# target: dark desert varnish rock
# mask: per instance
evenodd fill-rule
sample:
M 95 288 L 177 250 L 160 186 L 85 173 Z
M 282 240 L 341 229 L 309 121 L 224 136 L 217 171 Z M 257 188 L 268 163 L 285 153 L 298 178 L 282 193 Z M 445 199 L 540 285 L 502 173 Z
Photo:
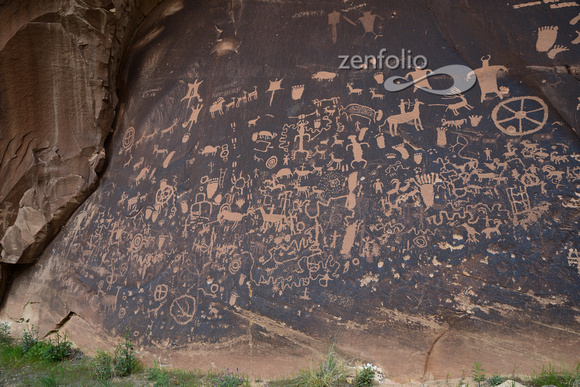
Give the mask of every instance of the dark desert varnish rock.
M 333 1 L 290 2 L 246 1 L 163 2 L 143 22 L 127 50 L 119 81 L 121 92 L 116 126 L 106 153 L 107 165 L 96 191 L 82 204 L 37 263 L 13 282 L 2 313 L 13 321 L 25 317 L 49 330 L 72 310 L 97 332 L 120 336 L 128 325 L 143 353 L 160 355 L 170 364 L 193 367 L 238 367 L 252 375 L 271 376 L 285 374 L 305 366 L 333 340 L 347 357 L 378 364 L 394 379 L 458 376 L 479 360 L 488 371 L 507 372 L 516 364 L 522 372 L 550 359 L 572 364 L 580 354 L 580 266 L 579 221 L 580 147 L 578 125 L 579 7 L 563 2 L 411 2 L 392 4 L 378 1 Z M 453 87 L 452 64 L 468 70 L 460 77 L 474 86 L 442 95 L 436 92 Z M 356 69 L 340 69 L 343 56 L 355 57 Z M 387 85 L 409 83 L 395 92 Z

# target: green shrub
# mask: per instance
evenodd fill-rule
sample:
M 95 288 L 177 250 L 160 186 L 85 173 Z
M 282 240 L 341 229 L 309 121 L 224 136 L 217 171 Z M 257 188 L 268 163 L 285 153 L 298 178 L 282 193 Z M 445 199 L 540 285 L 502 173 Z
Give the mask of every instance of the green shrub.
M 363 367 L 357 374 L 355 380 L 355 385 L 358 387 L 363 387 L 372 386 L 374 380 L 375 372 L 370 364 L 367 364 L 363 366 Z
M 160 367 L 159 363 L 155 360 L 154 366 L 146 370 L 147 379 L 152 382 L 155 387 L 165 387 L 169 385 L 167 372 Z
M 239 373 L 238 368 L 234 373 L 228 369 L 224 372 L 218 372 L 215 376 L 210 378 L 211 386 L 216 387 L 235 387 L 245 385 L 249 386 L 249 382 L 245 375 Z
M 317 368 L 312 368 L 301 375 L 298 385 L 306 387 L 332 387 L 344 385 L 346 382 L 346 366 L 344 360 L 339 358 L 334 349 L 334 345 L 331 345 L 326 355 L 322 360 Z
M 131 337 L 131 333 L 129 329 L 127 329 L 127 333 L 125 335 L 125 341 L 119 344 L 115 351 L 114 364 L 115 374 L 122 377 L 127 376 L 133 373 L 137 368 L 138 362 L 135 356 L 134 347 Z
M 8 323 L 4 322 L 0 322 L 0 343 L 7 344 L 5 343 L 10 343 L 11 339 L 10 325 Z
M 494 375 L 488 379 L 488 383 L 489 382 L 491 386 L 495 386 L 499 385 L 505 381 L 506 379 L 503 377 L 498 375 Z
M 45 387 L 57 387 L 60 385 L 57 379 L 53 377 L 47 376 L 41 376 L 39 382 Z
M 95 357 L 91 363 L 91 367 L 96 378 L 101 381 L 106 381 L 112 378 L 114 370 L 113 363 L 113 358 L 111 354 L 107 352 L 103 351 L 98 351 Z
M 59 362 L 70 356 L 72 352 L 72 342 L 68 341 L 66 333 L 62 338 L 57 331 L 56 336 L 48 340 L 48 346 L 45 350 L 43 354 L 43 359 L 47 360 L 51 362 Z
M 27 327 L 24 331 L 22 337 L 20 341 L 20 346 L 25 354 L 27 352 L 32 348 L 40 341 L 38 337 L 38 329 L 32 325 Z
M 41 361 L 46 360 L 45 354 L 48 351 L 49 345 L 48 343 L 42 341 L 38 341 L 35 345 L 30 348 L 25 352 L 23 351 L 24 358 L 33 361 Z
M 535 371 L 532 374 L 531 382 L 535 385 L 540 387 L 546 385 L 553 385 L 557 387 L 576 387 L 580 386 L 580 363 L 578 363 L 575 370 L 570 371 L 562 367 L 559 372 L 551 363 L 546 367 L 542 365 L 542 369 L 539 373 Z
M 111 379 L 114 377 L 123 377 L 128 376 L 135 372 L 139 365 L 138 361 L 135 356 L 134 347 L 131 339 L 131 335 L 128 329 L 124 341 L 118 344 L 113 353 L 113 354 L 99 350 L 92 364 L 93 371 L 97 380 L 106 381 Z
M 476 382 L 478 387 L 480 387 L 481 383 L 485 381 L 485 373 L 483 368 L 481 368 L 481 364 L 479 362 L 475 362 L 473 367 L 472 370 L 472 377 L 475 382 Z

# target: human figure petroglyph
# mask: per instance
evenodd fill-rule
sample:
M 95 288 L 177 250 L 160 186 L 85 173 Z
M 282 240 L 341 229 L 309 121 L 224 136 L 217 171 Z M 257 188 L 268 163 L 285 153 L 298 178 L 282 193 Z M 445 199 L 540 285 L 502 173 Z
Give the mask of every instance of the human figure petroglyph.
M 362 25 L 364 29 L 365 33 L 363 34 L 363 38 L 367 33 L 371 33 L 375 35 L 374 38 L 376 39 L 383 35 L 379 35 L 374 32 L 376 18 L 379 17 L 377 18 L 383 19 L 382 17 L 376 14 L 373 14 L 372 11 L 364 11 L 363 16 L 358 19 Z
M 301 121 L 297 124 L 298 128 L 298 134 L 294 137 L 294 141 L 298 141 L 298 149 L 293 151 L 293 159 L 296 155 L 298 153 L 306 154 L 306 158 L 309 158 L 311 153 L 309 150 L 305 150 L 304 147 L 305 138 L 309 139 L 305 141 L 310 141 L 311 137 L 309 133 L 305 133 L 307 122 L 305 121 Z
M 283 90 L 282 86 L 281 88 L 281 83 L 283 80 L 283 78 L 281 79 L 276 78 L 274 81 L 270 81 L 270 84 L 268 90 L 266 90 L 266 94 L 268 92 L 272 92 L 269 105 L 272 106 L 272 104 L 275 92 L 279 90 Z
M 380 125 L 381 129 L 387 122 L 389 125 L 389 131 L 392 136 L 398 135 L 398 125 L 404 123 L 413 123 L 417 131 L 423 130 L 420 117 L 420 113 L 419 109 L 424 103 L 415 98 L 414 106 L 412 111 L 400 114 L 396 114 L 388 117 L 382 125 Z
M 428 76 L 433 71 L 429 69 L 422 69 L 418 67 L 414 67 L 414 71 L 407 73 L 404 77 L 405 79 L 409 79 L 414 82 L 414 88 L 413 90 L 415 93 L 418 88 L 433 89 L 429 83 Z
M 498 89 L 497 81 L 498 73 L 501 71 L 508 72 L 508 69 L 504 66 L 496 65 L 492 66 L 488 65 L 491 58 L 491 54 L 486 57 L 481 57 L 482 67 L 474 70 L 468 74 L 468 79 L 476 75 L 481 91 L 481 103 L 483 103 L 488 93 L 489 94 L 494 94 L 503 100 L 505 94 L 506 94 L 510 91 L 506 88 L 502 88 Z
M 183 97 L 180 101 L 180 102 L 187 99 L 188 103 L 187 107 L 189 108 L 191 103 L 193 99 L 197 99 L 198 102 L 203 102 L 203 100 L 199 94 L 198 90 L 200 85 L 204 81 L 199 81 L 196 79 L 193 84 L 189 83 L 188 84 L 188 90 L 185 97 Z
M 350 164 L 353 169 L 355 163 L 364 163 L 363 168 L 365 168 L 368 162 L 362 157 L 363 155 L 362 145 L 366 145 L 367 147 L 371 147 L 367 142 L 361 143 L 357 142 L 357 135 L 351 135 L 347 138 L 352 142 L 346 146 L 347 151 L 350 148 L 352 151 L 354 159 Z
M 189 109 L 191 109 L 191 113 L 187 121 L 186 121 L 182 123 L 182 127 L 185 128 L 187 127 L 187 130 L 190 130 L 193 124 L 193 123 L 197 123 L 199 116 L 200 113 L 203 107 L 203 104 L 198 104 L 194 107 L 190 107 Z

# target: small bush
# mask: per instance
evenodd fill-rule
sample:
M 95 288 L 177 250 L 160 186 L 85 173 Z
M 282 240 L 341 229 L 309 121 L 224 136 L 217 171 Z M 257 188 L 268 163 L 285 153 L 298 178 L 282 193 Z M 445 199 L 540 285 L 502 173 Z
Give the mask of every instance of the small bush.
M 51 362 L 59 362 L 70 356 L 72 352 L 72 342 L 68 341 L 66 333 L 62 338 L 58 332 L 57 332 L 54 338 L 49 339 L 48 346 L 45 350 L 43 354 L 43 358 Z
M 578 363 L 575 370 L 570 371 L 562 367 L 558 372 L 552 364 L 549 364 L 546 368 L 544 365 L 539 373 L 534 371 L 532 374 L 531 382 L 535 385 L 540 387 L 546 385 L 553 385 L 557 387 L 576 387 L 580 386 L 580 363 Z
M 22 337 L 20 341 L 20 346 L 25 354 L 27 352 L 32 348 L 40 341 L 38 337 L 38 329 L 31 325 L 26 328 L 23 333 Z
M 210 378 L 211 386 L 216 387 L 235 387 L 244 385 L 245 386 L 249 386 L 249 382 L 245 375 L 239 373 L 237 368 L 235 372 L 231 372 L 228 368 L 225 372 L 218 372 L 217 376 Z
M 47 387 L 57 387 L 60 385 L 57 379 L 53 377 L 46 376 L 42 376 L 41 378 L 40 376 L 40 382 L 42 386 Z
M 10 343 L 11 339 L 10 325 L 8 323 L 4 322 L 0 322 L 0 343 L 7 344 L 5 343 Z
M 91 363 L 91 367 L 95 376 L 95 378 L 101 381 L 105 381 L 110 380 L 113 376 L 114 369 L 113 364 L 113 358 L 111 354 L 107 352 L 103 351 L 98 351 L 95 357 Z
M 135 356 L 134 347 L 131 337 L 131 333 L 129 329 L 127 329 L 127 333 L 125 335 L 125 341 L 119 344 L 116 350 L 115 349 L 114 364 L 115 374 L 122 377 L 131 375 L 138 367 L 138 362 Z
M 301 375 L 298 386 L 311 387 L 332 387 L 344 385 L 346 382 L 346 366 L 344 360 L 339 358 L 334 349 L 334 345 L 331 345 L 325 357 L 320 363 L 317 370 L 312 368 Z
M 134 347 L 131 339 L 131 335 L 128 329 L 125 337 L 125 341 L 119 343 L 112 354 L 104 351 L 99 351 L 92 363 L 92 366 L 95 376 L 98 380 L 105 381 L 112 379 L 114 377 L 122 377 L 129 376 L 137 370 L 139 363 L 135 356 Z
M 488 379 L 488 383 L 489 382 L 491 386 L 495 386 L 499 385 L 505 381 L 506 379 L 503 377 L 498 375 L 494 375 Z
M 150 382 L 153 382 L 154 387 L 165 387 L 169 385 L 168 376 L 166 371 L 162 369 L 157 361 L 155 361 L 154 366 L 146 370 L 147 378 Z
M 485 381 L 485 373 L 483 368 L 481 368 L 481 364 L 479 362 L 475 362 L 473 367 L 472 370 L 472 377 L 475 382 L 476 382 L 478 387 L 480 387 L 481 383 Z
M 366 364 L 368 365 L 364 365 L 361 371 L 357 373 L 355 380 L 355 385 L 358 387 L 363 387 L 372 386 L 374 380 L 375 372 L 370 364 Z

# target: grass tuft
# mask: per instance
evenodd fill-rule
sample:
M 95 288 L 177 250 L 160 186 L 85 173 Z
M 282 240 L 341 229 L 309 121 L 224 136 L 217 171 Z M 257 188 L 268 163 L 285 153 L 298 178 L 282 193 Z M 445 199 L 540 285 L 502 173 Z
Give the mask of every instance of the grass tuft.
M 579 362 L 574 370 L 568 370 L 562 366 L 559 371 L 558 371 L 554 365 L 550 364 L 547 366 L 542 366 L 541 371 L 532 373 L 531 382 L 536 386 L 541 387 L 547 385 L 552 385 L 558 387 L 580 387 L 580 364 Z
M 314 369 L 312 366 L 309 370 L 305 371 L 300 375 L 298 385 L 305 387 L 332 387 L 345 385 L 347 380 L 346 362 L 338 356 L 334 348 L 334 343 L 329 348 L 326 355 Z

